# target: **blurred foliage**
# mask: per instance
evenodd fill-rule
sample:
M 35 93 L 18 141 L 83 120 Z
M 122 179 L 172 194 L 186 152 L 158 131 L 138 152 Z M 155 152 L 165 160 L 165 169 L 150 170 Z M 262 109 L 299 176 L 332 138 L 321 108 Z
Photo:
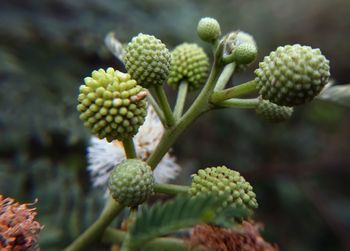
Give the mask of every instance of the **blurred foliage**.
M 86 169 L 85 151 L 88 134 L 81 124 L 75 111 L 76 97 L 82 78 L 96 68 L 111 66 L 122 67 L 103 45 L 104 36 L 112 30 L 123 43 L 139 32 L 154 34 L 172 47 L 184 41 L 201 43 L 195 33 L 197 21 L 203 16 L 214 16 L 220 21 L 224 33 L 239 28 L 254 35 L 259 45 L 259 59 L 279 45 L 296 42 L 321 48 L 331 62 L 332 76 L 337 83 L 350 82 L 348 67 L 350 18 L 349 14 L 350 2 L 345 0 L 311 0 L 307 1 L 271 0 L 233 1 L 134 0 L 130 1 L 102 0 L 31 0 L 1 0 L 0 8 L 0 193 L 26 203 L 38 198 L 39 221 L 45 226 L 41 236 L 41 246 L 43 250 L 59 250 L 95 219 L 103 203 L 103 191 L 95 191 L 91 187 Z M 189 130 L 180 140 L 174 150 L 184 169 L 179 181 L 189 182 L 189 175 L 199 167 L 225 164 L 239 170 L 254 185 L 260 206 L 256 219 L 265 223 L 267 239 L 280 245 L 282 250 L 350 250 L 350 180 L 349 129 L 350 121 L 348 108 L 318 101 L 303 107 L 297 108 L 293 119 L 287 124 L 271 125 L 258 120 L 253 112 L 224 110 L 208 114 L 194 125 L 198 130 Z M 242 82 L 252 77 L 252 71 L 235 77 L 235 82 Z

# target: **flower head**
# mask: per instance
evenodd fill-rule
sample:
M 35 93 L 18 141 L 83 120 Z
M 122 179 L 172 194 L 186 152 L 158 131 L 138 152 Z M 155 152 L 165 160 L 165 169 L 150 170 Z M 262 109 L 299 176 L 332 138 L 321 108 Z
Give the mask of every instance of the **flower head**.
M 26 250 L 40 250 L 38 246 L 39 233 L 41 229 L 40 223 L 34 220 L 36 213 L 35 208 L 30 208 L 28 204 L 20 204 L 12 199 L 10 198 L 4 198 L 0 194 L 0 250 L 13 250 L 17 251 Z
M 101 140 L 95 137 L 92 137 L 87 151 L 88 165 L 88 169 L 93 179 L 94 186 L 99 186 L 106 187 L 110 173 L 114 167 L 125 159 L 125 155 L 122 143 L 119 141 L 107 142 L 105 139 Z M 139 128 L 139 132 L 135 135 L 134 140 L 137 155 L 141 160 L 146 160 L 154 150 L 164 132 L 164 128 L 153 108 L 149 106 L 147 115 L 144 124 Z M 179 165 L 175 162 L 175 158 L 168 153 L 167 153 L 155 169 L 153 174 L 156 182 L 159 183 L 165 183 L 177 176 L 180 170 Z
M 270 244 L 263 239 L 260 234 L 260 226 L 251 222 L 243 221 L 239 228 L 235 231 L 231 229 L 227 229 L 214 226 L 210 225 L 197 225 L 193 230 L 190 239 L 190 243 L 192 247 L 203 246 L 211 249 L 209 250 L 224 251 L 279 251 L 279 249 L 275 244 L 274 246 Z

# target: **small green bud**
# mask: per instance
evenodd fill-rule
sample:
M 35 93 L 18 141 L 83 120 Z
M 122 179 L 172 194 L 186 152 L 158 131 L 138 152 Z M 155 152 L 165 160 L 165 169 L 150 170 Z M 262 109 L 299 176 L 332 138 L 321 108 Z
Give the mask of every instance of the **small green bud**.
M 150 167 L 144 162 L 138 159 L 127 159 L 120 163 L 113 169 L 109 178 L 108 185 L 109 190 L 111 195 L 116 201 L 125 206 L 134 207 L 146 201 L 154 192 L 154 180 L 153 173 Z
M 205 17 L 200 20 L 197 27 L 197 31 L 199 36 L 203 41 L 208 42 L 212 42 L 219 38 L 221 34 L 221 30 L 220 25 L 216 19 L 208 17 Z
M 319 94 L 319 93 L 328 82 L 330 74 L 329 62 L 321 52 L 319 49 L 314 49 L 308 46 L 302 46 L 298 44 L 279 47 L 268 56 L 259 64 L 259 68 L 255 70 L 257 86 L 262 97 L 278 105 L 293 106 L 303 104 L 310 101 Z
M 222 197 L 223 201 L 222 209 L 230 207 L 235 208 L 242 208 L 248 210 L 249 213 L 258 206 L 255 194 L 252 189 L 251 185 L 236 171 L 230 169 L 225 166 L 218 166 L 199 170 L 198 173 L 192 176 L 192 183 L 189 192 L 191 196 L 195 196 L 203 194 L 212 194 L 216 196 Z
M 269 122 L 275 123 L 282 122 L 288 120 L 292 116 L 293 112 L 293 107 L 281 106 L 280 106 L 269 101 L 264 99 L 260 98 L 258 104 L 256 108 L 256 112 L 258 116 Z
M 138 128 L 143 124 L 147 111 L 147 104 L 145 100 L 147 93 L 141 86 L 137 85 L 136 81 L 131 79 L 130 75 L 117 71 L 109 67 L 106 71 L 102 69 L 92 72 L 92 77 L 85 78 L 85 85 L 81 85 L 78 100 L 77 110 L 81 113 L 80 117 L 86 127 L 90 129 L 94 134 L 100 138 L 106 138 L 109 142 L 113 140 L 122 140 L 133 137 L 138 131 Z M 127 112 L 132 109 L 138 111 L 137 115 L 134 111 L 132 116 Z M 136 121 L 139 123 L 131 123 L 131 121 Z
M 187 81 L 189 86 L 189 90 L 195 90 L 205 83 L 208 75 L 209 61 L 207 56 L 203 49 L 196 44 L 183 43 L 183 44 L 177 46 L 171 53 L 172 57 L 172 63 L 170 68 L 170 72 L 168 82 L 171 87 L 177 88 L 181 81 Z
M 226 55 L 234 54 L 234 61 L 237 65 L 237 70 L 244 71 L 247 67 L 250 64 L 256 59 L 257 53 L 257 46 L 255 41 L 253 37 L 249 34 L 245 32 L 241 31 L 234 31 L 229 34 L 226 39 L 224 51 Z
M 126 48 L 124 59 L 125 66 L 129 74 L 142 86 L 146 88 L 156 85 L 161 85 L 165 82 L 168 77 L 169 70 L 171 61 L 171 55 L 165 45 L 160 40 L 153 36 L 140 33 L 140 34 L 133 38 Z
M 249 64 L 254 61 L 257 55 L 257 49 L 255 45 L 250 43 L 244 43 L 237 46 L 233 53 L 234 55 L 235 62 L 240 65 L 245 65 Z

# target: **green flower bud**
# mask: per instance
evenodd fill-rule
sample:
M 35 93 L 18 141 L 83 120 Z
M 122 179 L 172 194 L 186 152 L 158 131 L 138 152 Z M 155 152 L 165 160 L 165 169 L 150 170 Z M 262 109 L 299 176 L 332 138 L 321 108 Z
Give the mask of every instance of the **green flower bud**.
M 154 180 L 153 173 L 150 167 L 144 162 L 138 159 L 127 159 L 120 163 L 113 169 L 109 178 L 108 187 L 111 195 L 116 201 L 125 206 L 134 207 L 146 201 L 154 192 Z
M 109 67 L 106 71 L 102 69 L 92 72 L 92 76 L 84 78 L 85 84 L 80 86 L 80 93 L 78 97 L 78 103 L 77 110 L 81 113 L 80 118 L 84 123 L 84 125 L 92 131 L 92 133 L 99 137 L 100 139 L 105 138 L 110 142 L 114 140 L 122 140 L 133 137 L 137 133 L 138 129 L 144 122 L 145 117 L 147 113 L 147 104 L 145 100 L 147 93 L 141 86 L 137 85 L 135 80 L 131 79 L 130 75 L 117 71 Z
M 205 17 L 200 20 L 197 27 L 197 31 L 200 38 L 204 41 L 208 42 L 212 42 L 219 38 L 221 34 L 221 32 L 220 25 L 216 19 L 208 17 Z
M 234 55 L 235 62 L 240 65 L 246 65 L 252 63 L 255 59 L 257 55 L 257 49 L 255 45 L 250 43 L 243 43 L 236 47 L 236 48 L 233 53 Z
M 217 167 L 213 167 L 200 170 L 192 176 L 192 183 L 189 192 L 191 196 L 195 196 L 203 194 L 212 194 L 216 196 L 222 197 L 223 201 L 222 208 L 242 208 L 248 210 L 249 213 L 258 206 L 256 199 L 256 196 L 251 185 L 236 171 L 229 169 L 225 166 L 221 166 Z
M 275 104 L 267 100 L 261 99 L 260 97 L 256 110 L 257 115 L 267 121 L 270 122 L 276 123 L 281 122 L 288 120 L 292 116 L 293 112 L 293 107 L 281 106 Z
M 237 70 L 244 71 L 247 67 L 250 64 L 256 59 L 257 53 L 257 46 L 255 41 L 253 37 L 249 34 L 245 32 L 241 31 L 232 32 L 227 36 L 224 50 L 226 55 L 234 54 L 234 60 L 237 65 Z
M 293 45 L 289 45 L 277 48 L 277 50 L 270 53 L 270 55 L 265 57 L 263 61 L 259 64 L 259 68 L 255 71 L 257 86 L 258 89 L 263 98 L 279 105 L 292 106 L 303 104 L 312 100 L 323 88 L 327 83 L 330 75 L 329 68 L 329 61 L 321 53 L 320 49 L 313 49 L 308 46 L 302 46 L 298 44 Z
M 189 86 L 189 90 L 193 90 L 197 89 L 204 84 L 207 78 L 208 74 L 209 65 L 209 61 L 207 56 L 203 49 L 196 44 L 183 43 L 175 48 L 171 53 L 172 57 L 172 62 L 168 82 L 172 87 L 178 87 L 181 81 L 187 81 Z
M 142 86 L 146 88 L 156 85 L 161 85 L 167 80 L 171 61 L 171 55 L 165 45 L 160 40 L 153 36 L 140 33 L 140 34 L 133 38 L 126 48 L 124 59 L 125 66 L 129 74 Z

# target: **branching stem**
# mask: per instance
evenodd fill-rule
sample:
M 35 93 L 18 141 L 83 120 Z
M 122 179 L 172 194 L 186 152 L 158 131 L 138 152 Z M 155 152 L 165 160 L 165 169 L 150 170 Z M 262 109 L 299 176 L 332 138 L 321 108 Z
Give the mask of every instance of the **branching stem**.
M 84 250 L 92 244 L 97 241 L 102 237 L 104 231 L 115 217 L 116 217 L 123 208 L 123 206 L 114 201 L 115 200 L 110 197 L 106 205 L 99 218 L 82 234 L 71 244 L 64 251 L 75 251 Z
M 174 195 L 183 194 L 188 192 L 189 188 L 188 186 L 179 185 L 169 184 L 156 184 L 154 188 L 155 190 L 155 192 L 169 194 Z
M 175 124 L 175 119 L 174 117 L 168 101 L 165 91 L 164 92 L 163 86 L 157 85 L 154 88 L 161 108 L 164 114 L 167 126 L 171 127 L 172 126 Z
M 145 244 L 144 248 L 149 251 L 154 250 L 180 251 L 187 251 L 188 247 L 184 241 L 180 239 L 172 238 L 166 238 L 162 237 L 164 238 L 157 238 Z M 128 234 L 123 231 L 110 228 L 107 228 L 103 236 L 103 237 L 102 241 L 108 243 L 114 243 L 118 244 L 122 243 L 127 236 L 127 235 Z
M 247 82 L 221 91 L 214 92 L 211 97 L 211 102 L 214 103 L 218 103 L 227 99 L 240 97 L 247 94 L 252 92 L 256 90 L 256 84 L 257 84 L 255 80 L 254 80 Z
M 148 101 L 150 104 L 154 109 L 157 114 L 157 115 L 161 122 L 162 122 L 163 126 L 166 126 L 166 122 L 167 123 L 162 110 L 159 106 L 155 99 L 154 98 L 150 92 L 147 96 Z
M 178 120 L 182 116 L 183 110 L 185 103 L 188 90 L 188 84 L 186 81 L 182 81 L 179 86 L 178 89 L 178 93 L 176 103 L 174 110 L 174 114 L 175 120 Z
M 231 77 L 235 70 L 236 66 L 236 64 L 234 63 L 230 63 L 225 66 L 220 76 L 214 89 L 214 91 L 219 91 L 223 89 L 224 89 Z
M 126 157 L 129 159 L 137 158 L 137 156 L 133 140 L 134 139 L 131 138 L 123 140 L 123 144 Z
M 240 108 L 251 109 L 255 109 L 259 101 L 259 98 L 247 99 L 231 98 L 218 103 L 215 103 L 216 106 L 221 107 Z

